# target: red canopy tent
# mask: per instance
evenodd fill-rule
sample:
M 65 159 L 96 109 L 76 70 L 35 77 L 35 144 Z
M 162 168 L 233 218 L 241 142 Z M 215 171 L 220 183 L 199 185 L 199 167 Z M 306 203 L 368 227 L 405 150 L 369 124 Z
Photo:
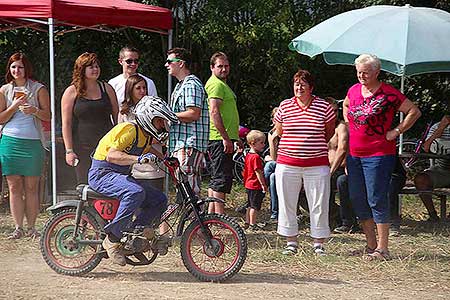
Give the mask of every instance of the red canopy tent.
M 112 26 L 122 27 L 123 26 L 136 28 L 144 30 L 156 31 L 164 33 L 172 28 L 172 15 L 170 10 L 164 8 L 142 4 L 124 0 L 2 0 L 0 3 L 0 23 L 10 25 L 3 28 L 11 28 L 27 26 L 34 26 L 36 20 L 27 20 L 28 18 L 47 21 L 49 17 L 54 19 L 53 25 L 58 26 L 62 25 L 87 27 Z
M 38 30 L 44 30 L 49 32 L 50 91 L 52 118 L 51 126 L 52 144 L 52 188 L 53 202 L 56 203 L 56 165 L 55 112 L 54 71 L 54 26 L 66 26 L 57 34 L 84 29 L 107 31 L 111 28 L 120 27 L 129 27 L 169 35 L 168 48 L 171 48 L 172 41 L 172 14 L 169 9 L 123 0 L 0 0 L 0 31 L 29 27 Z M 171 84 L 169 75 L 169 94 Z

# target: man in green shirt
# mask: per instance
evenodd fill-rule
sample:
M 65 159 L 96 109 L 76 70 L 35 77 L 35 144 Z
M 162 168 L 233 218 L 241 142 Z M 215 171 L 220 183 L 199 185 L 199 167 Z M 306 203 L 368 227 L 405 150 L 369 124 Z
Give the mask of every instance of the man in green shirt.
M 238 140 L 239 122 L 239 117 L 236 102 L 236 96 L 226 82 L 230 71 L 230 66 L 227 56 L 222 52 L 217 52 L 212 55 L 210 62 L 210 67 L 212 74 L 207 82 L 205 87 L 208 97 L 210 120 L 210 131 L 208 149 L 211 159 L 211 177 L 208 188 L 208 196 L 219 198 L 225 201 L 225 195 L 231 191 L 233 177 L 232 172 L 234 163 L 232 158 L 234 150 L 234 142 Z M 224 214 L 224 204 L 215 202 L 210 204 L 208 212 Z

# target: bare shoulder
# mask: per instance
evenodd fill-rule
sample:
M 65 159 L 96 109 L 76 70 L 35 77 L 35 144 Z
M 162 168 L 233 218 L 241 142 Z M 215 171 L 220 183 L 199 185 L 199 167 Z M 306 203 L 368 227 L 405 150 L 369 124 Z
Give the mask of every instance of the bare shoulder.
M 66 88 L 64 92 L 62 97 L 62 101 L 73 101 L 75 100 L 77 96 L 77 92 L 75 87 L 74 85 L 70 85 L 70 86 Z
M 110 83 L 106 82 L 104 82 L 106 89 L 107 92 L 115 92 L 114 89 Z
M 335 130 L 335 134 L 341 135 L 340 134 L 344 135 L 348 134 L 348 129 L 346 124 L 342 122 L 340 123 L 339 123 Z
M 4 94 L 6 89 L 8 85 L 6 83 L 4 86 L 3 84 L 0 88 L 0 93 Z

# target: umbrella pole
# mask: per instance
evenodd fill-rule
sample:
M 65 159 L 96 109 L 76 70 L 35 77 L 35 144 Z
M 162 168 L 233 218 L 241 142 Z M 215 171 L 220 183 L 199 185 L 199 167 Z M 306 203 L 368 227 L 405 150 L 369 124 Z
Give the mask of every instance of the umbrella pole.
M 399 154 L 402 154 L 403 142 L 403 133 L 401 133 L 399 137 Z M 401 93 L 404 93 L 404 75 L 402 75 L 401 78 Z M 400 124 L 403 121 L 404 117 L 404 116 L 403 112 L 400 112 Z

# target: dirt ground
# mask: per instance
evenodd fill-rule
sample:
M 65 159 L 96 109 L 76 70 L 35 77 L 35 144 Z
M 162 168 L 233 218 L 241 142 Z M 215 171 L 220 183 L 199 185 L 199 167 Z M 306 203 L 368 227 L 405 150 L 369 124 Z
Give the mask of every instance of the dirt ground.
M 312 255 L 302 253 L 294 260 L 275 255 L 267 259 L 261 259 L 261 252 L 250 245 L 248 258 L 241 272 L 229 281 L 221 284 L 199 282 L 187 272 L 181 260 L 178 245 L 171 248 L 167 256 L 158 258 L 152 265 L 143 267 L 120 267 L 112 265 L 108 260 L 102 261 L 99 266 L 85 277 L 73 277 L 58 275 L 46 265 L 40 254 L 38 241 L 27 240 L 11 241 L 6 239 L 7 233 L 12 227 L 12 221 L 8 213 L 0 212 L 0 299 L 221 299 L 281 299 L 285 298 L 306 299 L 449 299 L 450 291 L 450 279 L 437 276 L 435 281 L 422 278 L 412 280 L 405 278 L 397 281 L 395 277 L 384 277 L 379 269 L 393 268 L 397 266 L 394 261 L 391 265 L 374 265 L 371 269 L 375 273 L 373 277 L 361 273 L 359 262 L 352 266 L 352 261 L 345 261 L 338 256 L 331 255 L 325 258 L 302 259 L 301 255 Z M 444 272 L 442 276 L 448 276 L 450 272 Z M 335 265 L 344 266 L 338 268 L 336 272 Z M 270 249 L 266 253 L 271 253 L 275 251 Z

